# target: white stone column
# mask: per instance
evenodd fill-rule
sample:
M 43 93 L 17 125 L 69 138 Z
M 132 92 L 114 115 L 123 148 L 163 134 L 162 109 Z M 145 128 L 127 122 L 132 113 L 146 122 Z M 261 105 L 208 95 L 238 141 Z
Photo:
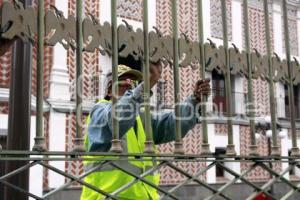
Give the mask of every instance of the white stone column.
M 58 44 L 54 46 L 53 65 L 50 77 L 50 91 L 49 98 L 55 100 L 64 100 L 69 101 L 71 96 L 70 91 L 70 84 L 68 71 L 67 66 L 67 52 L 61 44 Z M 68 0 L 55 0 L 55 4 L 58 9 L 63 12 L 64 15 L 67 19 L 68 15 Z
M 281 143 L 281 155 L 284 156 L 288 156 L 288 152 L 291 147 L 292 147 L 291 140 L 290 141 L 287 135 L 284 139 L 283 137 L 280 141 Z M 287 162 L 282 162 L 282 168 L 283 170 L 287 168 L 289 165 L 289 163 Z M 288 179 L 289 179 L 289 173 L 287 173 L 283 176 Z M 286 129 L 282 129 L 282 131 L 288 132 L 288 130 Z
M 204 39 L 205 43 L 208 37 L 209 39 L 211 36 L 211 15 L 210 10 L 211 12 L 210 5 L 210 1 L 209 1 L 205 0 L 207 1 L 202 1 L 202 5 L 203 19 L 204 35 Z
M 300 59 L 300 7 L 298 7 L 297 10 L 297 33 L 298 47 L 298 56 Z
M 242 10 L 242 0 L 233 0 L 232 3 L 232 38 L 232 42 L 240 49 L 242 49 L 243 40 L 242 27 L 242 21 L 243 17 Z
M 238 125 L 233 125 L 233 134 L 235 149 L 237 153 L 237 155 L 240 155 L 240 126 Z M 240 163 L 238 162 L 227 162 L 226 161 L 225 166 L 232 170 L 238 174 L 242 173 L 241 172 Z M 233 176 L 229 173 L 225 171 L 224 176 L 228 179 L 230 180 L 236 178 Z M 239 180 L 238 182 L 240 182 Z
M 282 16 L 281 1 L 276 0 L 274 1 L 273 2 L 273 17 L 273 30 L 274 48 L 274 52 L 276 52 L 281 58 L 283 55 L 283 39 L 282 20 Z
M 215 140 L 216 142 L 215 133 L 215 125 L 213 124 L 209 124 L 207 125 L 208 135 L 208 142 L 210 145 L 210 150 L 211 152 L 215 152 Z M 206 178 L 207 176 L 207 183 L 216 183 L 216 168 L 215 166 L 213 167 L 207 171 Z M 205 163 L 208 165 L 212 163 L 210 162 Z
M 29 184 L 29 192 L 30 192 L 38 196 L 42 196 L 43 190 L 43 167 L 39 165 L 34 165 L 36 166 L 31 167 L 29 171 L 30 171 Z M 34 128 L 32 128 L 36 126 L 36 116 L 31 116 L 31 127 L 32 127 L 30 131 L 30 149 L 32 149 L 34 144 L 34 140 L 36 133 L 36 129 Z M 29 199 L 32 200 L 34 199 L 30 197 Z
M 67 52 L 62 45 L 58 44 L 54 47 L 53 66 L 50 79 L 50 88 L 49 101 L 63 103 L 67 103 L 70 99 L 70 88 L 69 75 L 67 67 Z M 66 125 L 66 115 L 63 113 L 57 113 L 52 109 L 50 110 L 49 125 L 49 151 L 65 151 Z M 62 185 L 65 181 L 64 177 L 50 170 L 49 171 L 49 188 L 56 188 Z M 61 11 L 62 11 L 65 17 L 68 17 L 68 0 L 55 0 L 55 6 Z M 65 172 L 65 161 L 50 161 L 49 164 Z
M 281 1 L 275 0 L 272 5 L 273 11 L 272 18 L 273 16 L 273 22 L 277 22 L 272 24 L 274 25 L 273 26 L 274 50 L 281 58 L 285 56 L 283 50 L 283 34 L 282 25 L 283 21 L 282 20 L 282 16 Z M 285 98 L 284 85 L 280 82 L 276 82 L 278 83 L 275 83 L 276 96 L 277 110 L 277 116 L 280 117 L 285 117 Z
M 65 151 L 66 142 L 65 137 L 66 139 L 66 114 L 62 113 L 57 113 L 52 110 L 50 114 L 49 123 L 49 150 L 52 151 Z M 54 172 L 49 170 L 49 188 L 56 188 L 64 184 L 65 180 L 65 177 L 58 174 Z M 51 165 L 63 171 L 65 171 L 65 162 L 63 161 L 51 161 L 50 164 Z
M 243 40 L 242 27 L 242 21 L 243 17 L 242 10 L 242 0 L 233 0 L 232 3 L 232 20 L 233 18 L 232 22 L 232 41 L 241 51 L 242 49 Z M 244 82 L 244 78 L 238 75 L 232 78 L 233 85 L 232 90 L 233 94 L 232 97 L 234 98 L 234 102 L 233 106 L 235 110 L 235 113 L 241 115 L 245 114 L 245 107 L 244 90 L 243 86 Z

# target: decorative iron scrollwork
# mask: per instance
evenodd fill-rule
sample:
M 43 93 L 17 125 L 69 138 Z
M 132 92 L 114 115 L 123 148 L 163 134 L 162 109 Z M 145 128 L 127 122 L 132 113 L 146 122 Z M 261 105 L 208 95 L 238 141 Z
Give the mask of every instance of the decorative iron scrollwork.
M 1 5 L 0 14 L 0 23 L 1 37 L 11 40 L 16 37 L 20 38 L 24 41 L 34 42 L 34 38 L 37 33 L 37 20 L 32 20 L 37 18 L 37 12 L 31 7 L 26 8 L 6 2 Z M 76 20 L 74 16 L 64 17 L 63 13 L 51 5 L 52 9 L 45 11 L 45 41 L 47 45 L 55 45 L 59 43 L 63 45 L 65 49 L 76 48 Z M 102 55 L 112 55 L 112 33 L 111 26 L 107 21 L 102 24 L 90 13 L 83 21 L 83 33 L 84 51 L 89 52 L 93 52 L 98 49 Z M 119 44 L 118 42 L 119 54 L 122 58 L 131 55 L 136 59 L 141 59 L 143 55 L 144 45 L 143 31 L 140 29 L 135 30 L 124 20 L 125 25 L 120 25 L 118 28 Z M 155 62 L 162 60 L 172 63 L 173 59 L 173 38 L 169 35 L 163 36 L 158 29 L 154 27 L 155 31 L 149 32 L 149 43 L 150 61 Z M 188 66 L 197 67 L 201 63 L 200 58 L 200 46 L 198 42 L 189 40 L 187 36 L 183 34 L 184 37 L 178 38 L 180 67 L 184 67 Z M 204 51 L 205 67 L 206 71 L 211 71 L 215 70 L 221 74 L 226 74 L 225 51 L 223 46 L 217 47 L 210 39 L 209 42 L 204 44 Z M 228 49 L 229 57 L 230 73 L 234 75 L 249 76 L 247 66 L 247 55 L 245 51 L 240 52 L 238 48 L 233 44 L 233 48 Z M 268 57 L 260 55 L 256 50 L 250 54 L 252 65 L 252 77 L 269 80 L 269 74 Z M 273 81 L 280 81 L 286 83 L 288 79 L 288 69 L 286 61 L 281 59 L 276 55 L 272 58 L 273 74 Z M 293 76 L 293 84 L 300 84 L 300 66 L 296 59 L 292 62 Z

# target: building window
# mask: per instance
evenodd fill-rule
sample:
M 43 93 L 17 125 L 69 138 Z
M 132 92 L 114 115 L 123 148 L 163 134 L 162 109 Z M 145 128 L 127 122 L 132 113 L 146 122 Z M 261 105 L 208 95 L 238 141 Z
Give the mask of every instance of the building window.
M 224 170 L 221 166 L 217 165 L 216 166 L 216 175 L 217 179 L 220 178 L 224 178 Z M 216 157 L 225 156 L 226 152 L 226 149 L 224 148 L 216 148 L 215 151 L 215 155 Z M 224 162 L 222 162 L 223 158 L 218 158 L 218 160 L 222 160 L 220 162 L 220 164 L 224 165 Z
M 295 112 L 295 116 L 298 120 L 300 118 L 299 101 L 299 88 L 298 86 L 294 86 L 293 88 L 294 92 L 294 102 Z M 284 91 L 285 95 L 284 99 L 285 105 L 285 116 L 286 118 L 290 118 L 290 111 L 288 94 L 288 86 L 286 85 L 284 85 Z
M 223 74 L 219 74 L 216 70 L 213 70 L 212 73 L 212 86 L 213 104 L 213 111 L 219 113 L 226 113 L 227 109 L 226 108 L 226 99 L 225 82 L 225 78 Z
M 295 166 L 293 166 L 289 172 L 289 175 L 292 176 L 296 176 L 295 170 Z M 289 165 L 292 165 L 293 164 L 293 160 L 291 159 L 289 159 Z M 291 154 L 291 150 L 288 151 L 288 155 L 290 158 Z

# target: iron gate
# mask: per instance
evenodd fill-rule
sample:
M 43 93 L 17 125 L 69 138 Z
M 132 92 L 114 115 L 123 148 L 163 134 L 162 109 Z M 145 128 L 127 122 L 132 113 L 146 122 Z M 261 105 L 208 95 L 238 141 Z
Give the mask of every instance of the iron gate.
M 252 199 L 260 193 L 264 193 L 274 199 L 287 199 L 299 190 L 299 185 L 283 177 L 294 167 L 299 168 L 299 149 L 297 143 L 293 86 L 299 84 L 300 67 L 297 59 L 291 60 L 286 0 L 282 1 L 286 55 L 286 60 L 282 60 L 271 52 L 271 46 L 269 22 L 269 15 L 265 14 L 265 22 L 267 55 L 261 55 L 258 51 L 251 52 L 250 47 L 248 13 L 248 0 L 243 0 L 245 47 L 245 51 L 241 51 L 234 46 L 229 48 L 228 41 L 226 0 L 220 0 L 222 5 L 223 46 L 218 47 L 212 42 L 204 44 L 203 25 L 202 0 L 197 0 L 198 20 L 198 42 L 190 41 L 188 37 L 178 37 L 177 16 L 177 0 L 172 0 L 172 36 L 163 36 L 156 28 L 156 32 L 148 32 L 148 0 L 143 0 L 143 30 L 133 31 L 128 24 L 117 27 L 116 0 L 111 0 L 111 24 L 105 23 L 101 25 L 95 17 L 91 16 L 82 19 L 82 0 L 76 0 L 76 19 L 73 15 L 66 18 L 53 5 L 51 10 L 44 10 L 44 0 L 39 0 L 37 13 L 33 8 L 27 7 L 23 8 L 17 1 L 13 3 L 3 2 L 1 9 L 1 37 L 10 40 L 19 38 L 26 42 L 37 42 L 38 46 L 37 71 L 37 115 L 35 144 L 32 151 L 24 151 L 4 150 L 0 151 L 0 160 L 11 161 L 28 161 L 28 163 L 0 177 L 1 183 L 36 199 L 46 199 L 50 196 L 76 182 L 104 195 L 109 199 L 117 199 L 116 195 L 139 180 L 157 189 L 163 198 L 178 199 L 175 192 L 180 188 L 191 183 L 197 184 L 207 189 L 212 193 L 204 199 L 213 199 L 218 196 L 227 199 L 231 199 L 230 194 L 226 193 L 226 189 L 240 180 L 252 188 L 254 192 L 247 199 Z M 198 71 L 201 78 L 205 78 L 205 71 L 217 70 L 225 76 L 228 141 L 225 156 L 213 156 L 209 149 L 206 114 L 207 104 L 202 104 L 202 134 L 201 155 L 188 155 L 184 154 L 181 136 L 180 111 L 179 106 L 180 96 L 175 95 L 176 135 L 174 154 L 155 154 L 151 134 L 150 120 L 146 120 L 145 129 L 147 137 L 145 152 L 141 155 L 123 154 L 122 159 L 128 159 L 132 156 L 138 156 L 145 160 L 154 159 L 160 161 L 159 165 L 140 175 L 135 174 L 117 165 L 113 159 L 108 159 L 100 165 L 78 177 L 69 174 L 48 164 L 48 161 L 81 161 L 85 159 L 83 155 L 93 155 L 116 156 L 123 152 L 118 134 L 119 130 L 118 122 L 115 110 L 112 111 L 113 127 L 113 138 L 111 152 L 105 153 L 96 152 L 90 153 L 84 152 L 83 141 L 83 132 L 80 123 L 82 116 L 82 98 L 80 94 L 82 90 L 82 83 L 80 79 L 82 72 L 82 52 L 94 52 L 95 50 L 112 57 L 112 64 L 113 82 L 117 81 L 117 74 L 118 56 L 124 57 L 131 55 L 138 59 L 142 58 L 145 93 L 145 107 L 146 119 L 150 119 L 150 108 L 149 61 L 156 62 L 160 60 L 172 64 L 174 72 L 174 95 L 180 94 L 179 69 L 194 62 L 198 62 Z M 61 43 L 66 49 L 76 49 L 76 146 L 72 152 L 51 152 L 46 149 L 43 127 L 43 55 L 44 45 L 55 45 Z M 251 153 L 247 156 L 237 156 L 233 140 L 233 120 L 231 78 L 231 74 L 239 74 L 248 79 L 248 94 L 249 110 L 247 114 L 249 118 L 251 141 Z M 259 156 L 257 147 L 254 104 L 252 86 L 252 79 L 261 78 L 267 80 L 269 85 L 272 136 L 271 156 Z M 64 176 L 68 179 L 66 184 L 39 197 L 7 181 L 7 179 L 36 165 L 40 165 Z M 274 83 L 279 81 L 287 84 L 289 89 L 290 123 L 292 139 L 292 154 L 289 158 L 280 155 L 277 138 L 277 119 L 275 107 Z M 110 165 L 134 177 L 136 180 L 111 194 L 107 193 L 92 185 L 86 183 L 81 179 L 105 165 Z M 167 166 L 183 175 L 186 179 L 169 190 L 156 186 L 144 179 L 146 175 Z M 215 166 L 218 166 L 235 177 L 217 190 L 199 177 Z M 270 180 L 261 186 L 248 180 L 245 176 L 257 167 L 261 167 L 270 174 Z M 195 174 L 190 174 L 176 164 L 180 162 L 200 162 L 209 163 L 206 167 Z M 269 189 L 276 181 L 281 181 L 290 187 L 290 191 L 282 197 L 275 196 Z M 252 164 L 249 169 L 239 174 L 225 165 L 224 162 L 246 162 Z M 275 162 L 290 162 L 289 166 L 279 173 L 271 166 Z M 113 93 L 113 105 L 117 104 L 116 92 L 118 86 L 114 84 Z M 264 12 L 268 13 L 268 1 L 264 0 Z M 118 53 L 120 46 L 125 46 L 122 51 Z M 36 23 L 33 19 L 38 19 Z

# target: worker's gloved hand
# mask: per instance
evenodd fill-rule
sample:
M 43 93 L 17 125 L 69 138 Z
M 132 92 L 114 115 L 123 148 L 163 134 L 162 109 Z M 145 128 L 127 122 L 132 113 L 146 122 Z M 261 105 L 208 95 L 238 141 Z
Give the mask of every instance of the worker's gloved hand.
M 194 96 L 197 101 L 200 102 L 202 101 L 204 96 L 208 97 L 211 94 L 210 79 L 205 79 L 201 80 L 198 80 L 195 85 L 194 90 Z
M 157 64 L 155 64 L 151 63 L 150 66 L 150 88 L 151 88 L 157 83 L 160 78 L 162 71 L 162 67 L 159 61 Z

